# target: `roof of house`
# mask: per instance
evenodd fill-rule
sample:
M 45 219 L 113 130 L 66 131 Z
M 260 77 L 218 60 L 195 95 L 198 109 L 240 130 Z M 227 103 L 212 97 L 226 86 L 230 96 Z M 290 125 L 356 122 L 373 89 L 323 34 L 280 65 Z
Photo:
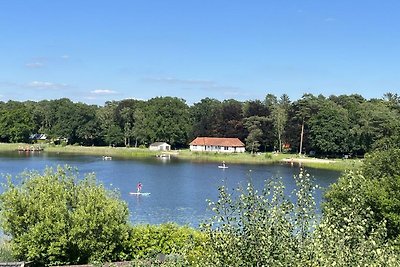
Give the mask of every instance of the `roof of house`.
M 210 146 L 215 146 L 234 147 L 244 147 L 245 145 L 237 138 L 227 138 L 209 137 L 197 137 L 197 138 L 193 140 L 190 144 L 191 145 L 206 146 L 206 145 Z
M 157 146 L 166 145 L 170 145 L 168 143 L 164 142 L 157 142 L 153 143 L 149 146 Z

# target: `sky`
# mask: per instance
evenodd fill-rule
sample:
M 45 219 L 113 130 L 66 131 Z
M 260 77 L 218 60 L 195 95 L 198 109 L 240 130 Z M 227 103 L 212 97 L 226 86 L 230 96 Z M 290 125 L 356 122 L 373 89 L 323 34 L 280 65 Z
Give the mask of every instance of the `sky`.
M 264 99 L 267 94 L 281 95 L 286 93 L 292 101 L 300 99 L 304 93 L 329 95 L 360 94 L 366 98 L 382 98 L 386 92 L 400 93 L 400 0 L 343 0 L 327 1 L 305 0 L 245 0 L 146 0 L 141 1 L 131 0 L 70 0 L 66 1 L 36 0 L 0 0 L 0 101 L 14 100 L 18 101 L 68 98 L 75 102 L 102 105 L 107 101 L 131 98 L 145 100 L 161 96 L 170 96 L 182 98 L 190 105 L 208 97 L 223 100 L 232 98 L 240 101 Z

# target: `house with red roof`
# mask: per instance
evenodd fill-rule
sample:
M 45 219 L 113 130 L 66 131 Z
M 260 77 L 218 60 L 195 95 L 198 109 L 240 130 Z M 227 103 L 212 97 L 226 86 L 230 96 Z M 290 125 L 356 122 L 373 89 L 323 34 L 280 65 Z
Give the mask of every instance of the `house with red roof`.
M 233 153 L 238 152 L 240 153 L 245 152 L 245 147 L 244 143 L 237 138 L 228 138 L 208 137 L 198 137 L 192 141 L 189 145 L 191 151 L 205 152 L 214 152 Z

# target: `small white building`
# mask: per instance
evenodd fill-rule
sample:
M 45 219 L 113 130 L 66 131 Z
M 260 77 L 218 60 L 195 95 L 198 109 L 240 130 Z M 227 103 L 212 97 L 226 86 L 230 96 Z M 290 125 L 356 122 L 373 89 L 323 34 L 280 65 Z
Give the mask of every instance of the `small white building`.
M 227 138 L 207 137 L 198 137 L 192 141 L 189 145 L 190 145 L 190 151 L 209 152 L 238 153 L 245 152 L 245 147 L 244 143 L 237 138 Z
M 153 151 L 170 151 L 171 149 L 171 145 L 167 144 L 169 143 L 163 142 L 154 142 L 156 143 L 152 143 L 149 147 L 150 150 Z
M 39 140 L 43 141 L 47 140 L 47 136 L 46 134 L 42 134 L 36 133 L 38 134 L 34 134 L 30 135 L 29 139 L 33 141 L 39 141 Z

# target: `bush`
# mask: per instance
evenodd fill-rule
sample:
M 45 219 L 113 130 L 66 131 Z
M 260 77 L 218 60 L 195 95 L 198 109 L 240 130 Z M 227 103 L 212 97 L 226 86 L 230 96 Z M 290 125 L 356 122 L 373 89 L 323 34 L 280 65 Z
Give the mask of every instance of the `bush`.
M 399 258 L 395 255 L 395 247 L 388 240 L 388 230 L 386 221 L 377 215 L 371 207 L 367 193 L 370 186 L 368 178 L 364 177 L 360 172 L 348 172 L 338 179 L 340 180 L 331 186 L 325 197 L 327 201 L 323 207 L 323 218 L 316 231 L 315 238 L 315 249 L 320 252 L 319 262 L 331 262 L 341 266 L 345 266 L 350 262 L 358 266 L 398 266 L 398 262 Z
M 393 246 L 386 241 L 385 221 L 377 222 L 373 220 L 374 214 L 370 209 L 364 209 L 362 195 L 354 195 L 352 200 L 355 204 L 352 209 L 346 207 L 335 209 L 326 207 L 326 212 L 322 218 L 316 219 L 315 206 L 313 194 L 314 190 L 311 179 L 307 174 L 302 172 L 296 177 L 297 187 L 291 198 L 285 196 L 283 182 L 279 179 L 268 180 L 262 192 L 258 192 L 250 182 L 246 188 L 237 188 L 238 196 L 231 193 L 224 187 L 220 187 L 220 195 L 217 202 L 209 202 L 216 215 L 203 227 L 209 238 L 204 247 L 206 251 L 195 260 L 195 266 L 344 266 L 399 266 L 400 259 Z
M 28 172 L 23 174 L 20 183 L 13 183 L 10 177 L 0 197 L 0 205 L 1 225 L 5 234 L 10 236 L 11 247 L 15 255 L 19 260 L 32 261 L 37 265 L 86 263 L 90 261 L 110 261 L 124 258 L 122 243 L 128 238 L 128 210 L 126 204 L 120 200 L 115 192 L 108 191 L 101 185 L 97 185 L 94 175 L 88 175 L 82 180 L 77 179 L 77 172 L 68 167 L 63 168 L 59 167 L 56 171 L 48 167 L 42 175 L 36 172 Z
M 360 173 L 349 173 L 341 177 L 338 182 L 330 187 L 325 197 L 326 201 L 325 206 L 332 209 L 349 208 L 353 208 L 355 204 L 353 200 L 354 196 L 359 196 L 358 205 L 362 205 L 364 209 L 370 209 L 375 214 L 371 219 L 377 223 L 384 220 L 388 231 L 387 239 L 400 239 L 400 149 L 392 149 L 385 151 L 377 151 L 367 155 Z
M 377 179 L 381 179 L 385 177 L 393 177 L 400 176 L 400 149 L 390 149 L 385 151 L 376 151 L 365 156 L 365 160 L 363 166 L 363 174 L 371 180 Z
M 204 243 L 206 236 L 198 230 L 184 226 L 180 226 L 170 223 L 159 225 L 139 225 L 131 227 L 129 242 L 127 243 L 125 248 L 129 251 L 131 258 L 135 259 L 154 258 L 160 255 L 177 255 L 189 261 L 196 255 L 199 254 L 202 248 L 201 245 Z

